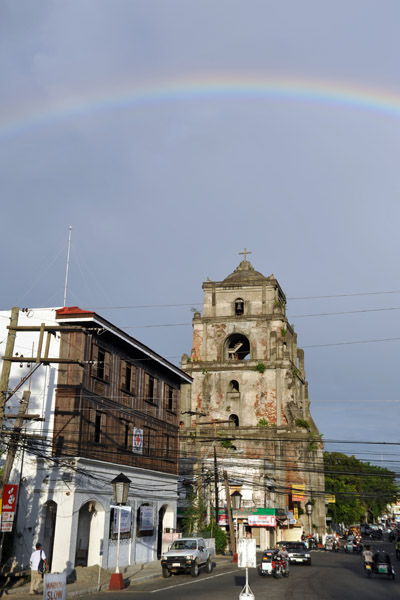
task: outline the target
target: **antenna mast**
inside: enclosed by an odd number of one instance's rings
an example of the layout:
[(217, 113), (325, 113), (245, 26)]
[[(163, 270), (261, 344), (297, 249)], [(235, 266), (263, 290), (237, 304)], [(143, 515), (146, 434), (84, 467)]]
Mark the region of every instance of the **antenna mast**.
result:
[(67, 254), (66, 275), (65, 279), (64, 296), (64, 300), (63, 307), (66, 307), (66, 301), (67, 291), (68, 279), (69, 263), (70, 257), (71, 237), (72, 227), (70, 224), (69, 229), (68, 250)]

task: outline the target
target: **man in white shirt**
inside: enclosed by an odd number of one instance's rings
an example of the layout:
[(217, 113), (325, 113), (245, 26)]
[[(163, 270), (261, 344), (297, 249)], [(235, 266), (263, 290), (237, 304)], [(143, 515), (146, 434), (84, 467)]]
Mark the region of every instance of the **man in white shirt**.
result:
[(373, 561), (373, 553), (369, 545), (367, 545), (363, 551), (362, 554), (362, 558), (363, 558), (365, 563), (372, 563)]
[(41, 559), (44, 561), (45, 566), (45, 570), (47, 570), (47, 562), (45, 554), (40, 543), (36, 543), (36, 550), (32, 553), (30, 558), (31, 574), (30, 592), (28, 593), (31, 595), (39, 594), (40, 593), (38, 589), (42, 579), (42, 573), (38, 572), (39, 563)]

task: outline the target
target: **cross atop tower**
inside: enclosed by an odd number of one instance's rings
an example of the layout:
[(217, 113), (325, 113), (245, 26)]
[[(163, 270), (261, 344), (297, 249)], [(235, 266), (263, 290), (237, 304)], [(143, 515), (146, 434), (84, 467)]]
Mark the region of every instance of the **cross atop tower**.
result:
[(247, 250), (245, 247), (243, 252), (239, 252), (238, 254), (240, 255), (244, 255), (244, 260), (246, 263), (246, 256), (247, 254), (251, 254), (252, 253), (251, 251), (247, 251)]

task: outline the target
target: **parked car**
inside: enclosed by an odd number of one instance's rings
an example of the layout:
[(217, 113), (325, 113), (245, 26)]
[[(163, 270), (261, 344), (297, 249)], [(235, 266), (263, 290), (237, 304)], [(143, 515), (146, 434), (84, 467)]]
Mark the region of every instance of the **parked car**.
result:
[(162, 574), (164, 578), (170, 577), (174, 573), (183, 572), (190, 573), (192, 577), (198, 577), (200, 568), (204, 568), (208, 574), (211, 572), (213, 567), (210, 553), (203, 538), (181, 538), (173, 542), (168, 552), (164, 553), (161, 558)]
[(298, 563), (305, 564), (309, 566), (311, 565), (311, 555), (309, 551), (305, 542), (299, 541), (289, 541), (285, 542), (278, 542), (277, 546), (285, 546), (289, 556), (289, 563)]

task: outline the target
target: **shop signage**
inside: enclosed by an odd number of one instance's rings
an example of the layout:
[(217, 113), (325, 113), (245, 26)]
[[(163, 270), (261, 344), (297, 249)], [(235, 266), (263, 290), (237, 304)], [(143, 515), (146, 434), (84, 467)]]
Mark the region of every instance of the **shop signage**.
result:
[(303, 484), (293, 484), (292, 487), (292, 501), (295, 502), (303, 502), (305, 499), (305, 485)]
[(222, 526), (228, 526), (229, 522), (228, 521), (228, 515), (226, 514), (220, 514), (219, 517), (219, 525)]
[(255, 508), (242, 508), (239, 510), (233, 510), (233, 514), (234, 518), (246, 518), (250, 515), (275, 515), (277, 511), (273, 508), (259, 508), (253, 507)]
[(2, 512), (15, 512), (16, 502), (17, 497), (18, 485), (6, 484), (4, 487), (2, 501)]
[(1, 532), (8, 532), (12, 531), (16, 505), (18, 485), (12, 484), (5, 484), (3, 491), (2, 501), (1, 524)]
[(273, 527), (275, 527), (277, 523), (276, 518), (274, 515), (249, 515), (247, 519), (250, 526)]

